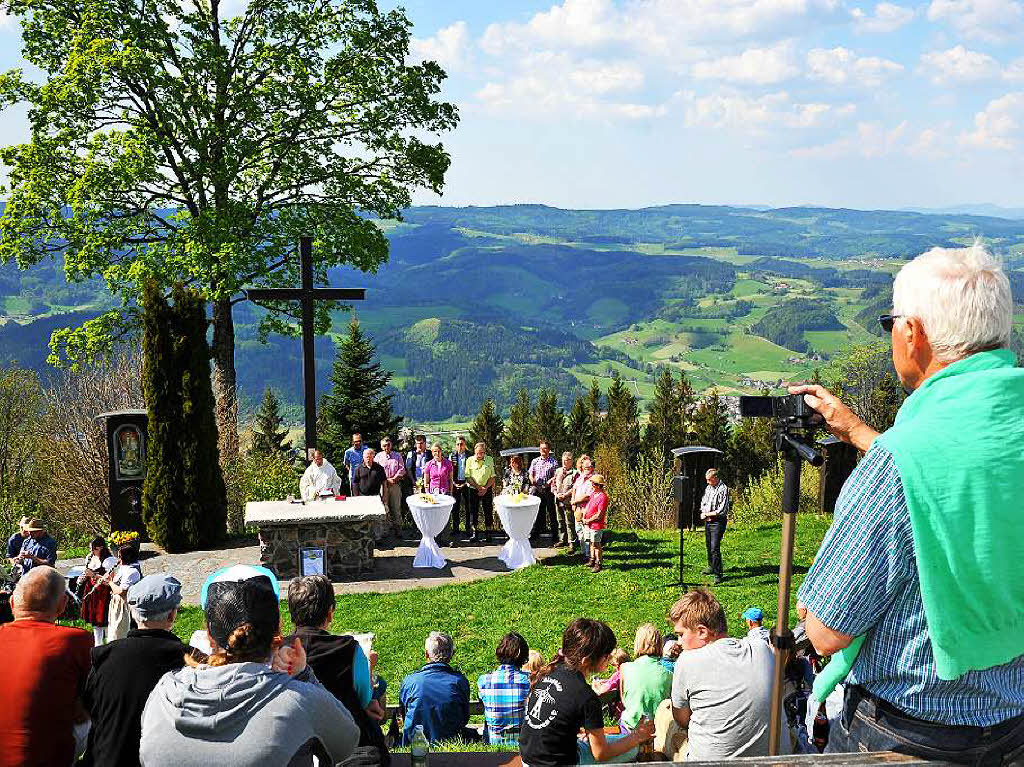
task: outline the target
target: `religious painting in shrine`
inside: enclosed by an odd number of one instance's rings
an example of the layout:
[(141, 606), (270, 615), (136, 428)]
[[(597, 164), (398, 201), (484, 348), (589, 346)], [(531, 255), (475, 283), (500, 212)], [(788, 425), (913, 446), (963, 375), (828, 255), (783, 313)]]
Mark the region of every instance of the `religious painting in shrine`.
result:
[(144, 474), (145, 465), (144, 436), (140, 428), (133, 424), (126, 424), (118, 428), (114, 434), (114, 453), (113, 457), (115, 472), (115, 476), (118, 480), (141, 479)]

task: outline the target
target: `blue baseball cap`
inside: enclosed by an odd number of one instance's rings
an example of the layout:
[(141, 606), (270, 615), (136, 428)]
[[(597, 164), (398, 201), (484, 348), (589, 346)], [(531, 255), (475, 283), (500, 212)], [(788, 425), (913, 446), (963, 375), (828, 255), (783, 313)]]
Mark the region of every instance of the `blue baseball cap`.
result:
[(748, 607), (742, 614), (742, 618), (754, 621), (761, 621), (763, 618), (763, 611), (757, 607)]
[(200, 599), (200, 605), (205, 611), (207, 603), (208, 590), (212, 584), (222, 582), (238, 582), (260, 577), (265, 577), (269, 579), (276, 598), (280, 600), (280, 590), (276, 575), (269, 569), (261, 566), (243, 565), (233, 565), (219, 569), (208, 577), (201, 588)]

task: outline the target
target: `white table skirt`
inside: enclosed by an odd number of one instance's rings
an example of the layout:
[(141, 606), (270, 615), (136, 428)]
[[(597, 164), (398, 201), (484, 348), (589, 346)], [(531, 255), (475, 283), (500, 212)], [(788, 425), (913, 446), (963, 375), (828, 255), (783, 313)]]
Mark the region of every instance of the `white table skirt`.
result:
[(438, 546), (435, 539), (445, 527), (448, 522), (455, 500), (452, 496), (437, 494), (432, 496), (437, 503), (423, 503), (417, 494), (407, 497), (407, 502), (416, 525), (422, 536), (413, 564), (417, 568), (444, 568), (447, 563)]
[(494, 499), (500, 521), (509, 538), (498, 557), (511, 569), (520, 569), (536, 563), (536, 559), (529, 541), (529, 537), (534, 525), (540, 506), (540, 498), (536, 496), (529, 496), (524, 500), (517, 503), (512, 500), (513, 496), (507, 495), (498, 495)]

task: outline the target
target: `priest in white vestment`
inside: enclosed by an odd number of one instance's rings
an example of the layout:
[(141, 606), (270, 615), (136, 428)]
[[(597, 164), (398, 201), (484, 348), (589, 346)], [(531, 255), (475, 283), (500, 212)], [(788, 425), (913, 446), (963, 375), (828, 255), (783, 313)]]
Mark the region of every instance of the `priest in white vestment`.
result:
[(333, 496), (340, 492), (341, 482), (335, 469), (324, 457), (320, 450), (314, 450), (313, 460), (304, 473), (300, 481), (300, 494), (304, 501), (314, 500), (321, 496)]

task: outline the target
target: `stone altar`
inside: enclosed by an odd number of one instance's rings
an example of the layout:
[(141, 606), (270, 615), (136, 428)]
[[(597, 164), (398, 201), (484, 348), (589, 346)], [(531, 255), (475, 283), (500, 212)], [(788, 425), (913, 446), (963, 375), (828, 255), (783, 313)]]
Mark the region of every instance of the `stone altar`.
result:
[(373, 571), (375, 534), (387, 520), (386, 511), (378, 496), (369, 497), (351, 497), (341, 502), (333, 499), (313, 501), (302, 504), (285, 501), (253, 502), (246, 503), (245, 524), (258, 527), (262, 564), (275, 572), (279, 579), (289, 579), (299, 576), (298, 553), (303, 546), (325, 549), (326, 573), (333, 580)]

